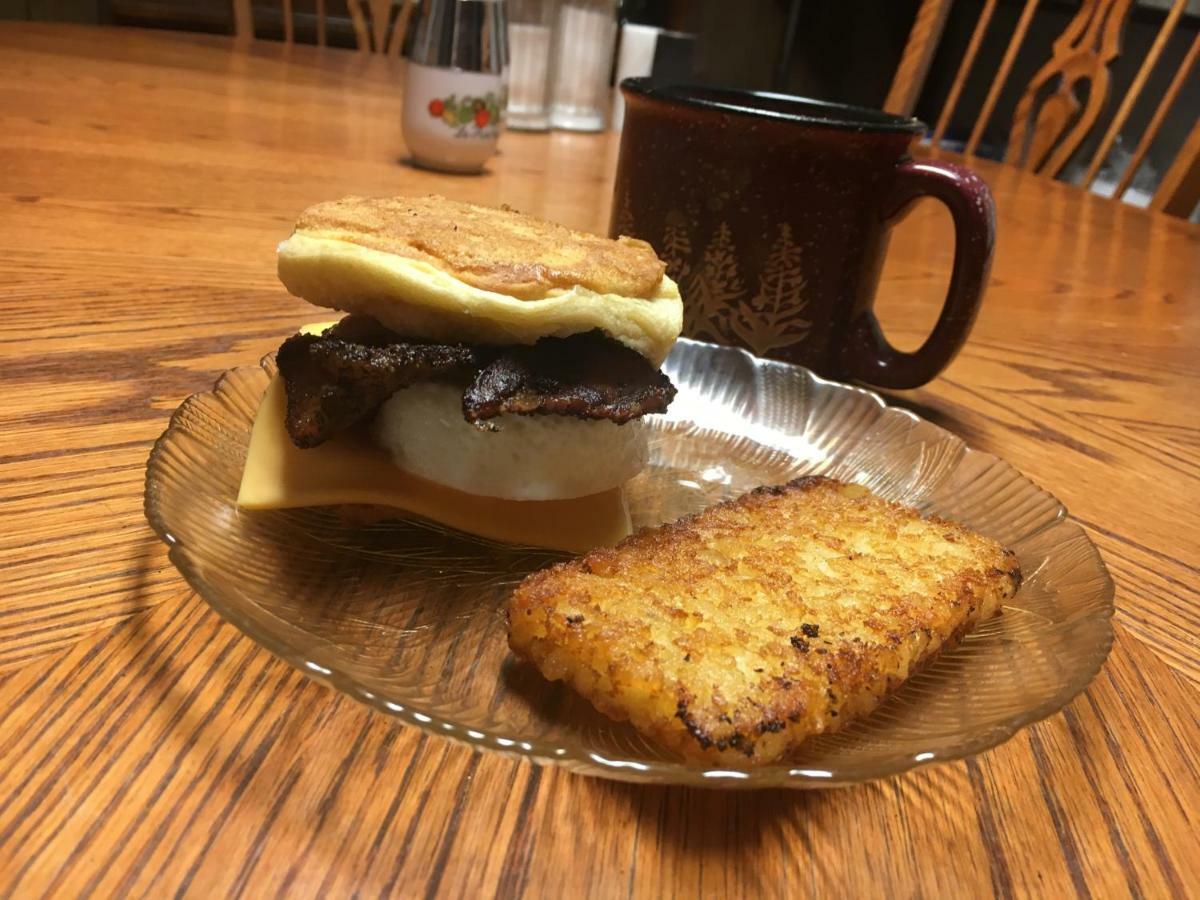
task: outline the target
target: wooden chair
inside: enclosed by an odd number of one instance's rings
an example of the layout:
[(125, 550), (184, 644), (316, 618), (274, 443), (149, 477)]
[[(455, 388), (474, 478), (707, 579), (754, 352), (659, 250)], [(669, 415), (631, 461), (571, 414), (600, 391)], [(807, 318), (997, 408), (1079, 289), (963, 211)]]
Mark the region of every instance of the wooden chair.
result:
[[(412, 13), (419, 0), (365, 0), (346, 0), (359, 51), (383, 53), (393, 57), (399, 56)], [(253, 40), (254, 29), (252, 0), (232, 0), (236, 35), (239, 40)], [(295, 18), (292, 0), (280, 0), (284, 27), (284, 43), (294, 44), (295, 32)], [(316, 0), (317, 46), (326, 46), (326, 0)]]
[[(1123, 28), (1133, 0), (1084, 0), (1078, 13), (1054, 43), (1051, 57), (1026, 86), (1015, 110), (1004, 160), (1027, 170), (1058, 176), (1100, 119), (1110, 97), (1109, 65), (1120, 53)], [(953, 0), (923, 0), (885, 104), (885, 110), (911, 115), (925, 79)], [(1127, 120), (1163, 50), (1186, 7), (1188, 0), (1175, 0), (1126, 94), (1122, 99), (1084, 173), (1080, 186), (1090, 188)], [(1200, 198), (1200, 125), (1196, 125), (1153, 195), (1150, 206), (1177, 216), (1189, 216)], [(1200, 36), (1195, 38), (1118, 181), (1113, 197), (1123, 197), (1200, 53)], [(967, 156), (975, 153), (1037, 9), (1039, 0), (1027, 0), (964, 149)], [(940, 145), (995, 10), (997, 0), (986, 0), (930, 139), (935, 148)], [(1089, 89), (1086, 102), (1081, 107), (1077, 88), (1086, 83)]]

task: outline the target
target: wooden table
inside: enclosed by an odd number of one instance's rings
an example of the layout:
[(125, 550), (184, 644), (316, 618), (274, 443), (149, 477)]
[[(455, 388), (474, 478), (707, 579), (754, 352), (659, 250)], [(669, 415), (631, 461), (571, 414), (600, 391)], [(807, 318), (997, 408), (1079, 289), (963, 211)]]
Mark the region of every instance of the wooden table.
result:
[[(638, 787), (592, 780), (472, 751), (407, 729), (303, 678), (224, 623), (179, 579), (141, 516), (144, 460), (173, 408), (228, 367), (255, 361), (312, 313), (274, 278), (274, 247), (306, 204), (340, 195), (438, 191), (460, 199), (507, 203), (582, 228), (604, 231), (617, 142), (610, 136), (508, 134), (487, 177), (438, 177), (400, 165), (398, 66), (344, 51), (262, 44), (242, 53), (222, 38), (4, 23), (0, 28), (0, 522), (0, 895), (479, 895), (920, 895), (1165, 896), (1200, 890), (1200, 646), (1200, 229), (981, 162), (999, 204), (1000, 239), (990, 294), (969, 347), (936, 384), (893, 398), (1014, 464), (1060, 497), (1096, 540), (1117, 581), (1116, 646), (1100, 677), (1065, 710), (980, 757), (838, 792), (743, 793)], [(916, 344), (933, 318), (948, 271), (948, 225), (941, 210), (921, 207), (896, 235), (881, 291), (884, 322), (899, 341)]]

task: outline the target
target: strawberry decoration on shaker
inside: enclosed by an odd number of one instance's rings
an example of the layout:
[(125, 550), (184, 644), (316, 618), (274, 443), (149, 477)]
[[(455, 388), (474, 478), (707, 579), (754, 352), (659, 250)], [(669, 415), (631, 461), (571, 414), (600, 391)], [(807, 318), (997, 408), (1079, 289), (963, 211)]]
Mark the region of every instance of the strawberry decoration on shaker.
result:
[(465, 96), (460, 98), (453, 94), (443, 98), (436, 98), (430, 101), (427, 108), (430, 117), (442, 119), (447, 125), (454, 127), (473, 125), (477, 129), (481, 130), (498, 122), (500, 114), (500, 101), (494, 93), (490, 92), (481, 97)]
[(509, 64), (506, 5), (500, 2), (461, 3), (457, 0), (422, 0), (419, 24), (411, 39), (405, 41), (408, 61), (403, 73), (404, 102), (400, 113), (407, 163), (441, 172), (482, 173), (485, 164), (495, 153), (505, 119), (507, 68)]

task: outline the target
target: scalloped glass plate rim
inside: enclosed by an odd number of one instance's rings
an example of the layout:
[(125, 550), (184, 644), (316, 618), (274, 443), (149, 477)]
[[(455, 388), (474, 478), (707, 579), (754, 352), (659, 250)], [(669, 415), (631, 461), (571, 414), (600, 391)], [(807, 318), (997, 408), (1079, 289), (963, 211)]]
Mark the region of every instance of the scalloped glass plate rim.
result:
[[(226, 621), (304, 675), (408, 725), (476, 750), (568, 769), (578, 774), (629, 782), (748, 789), (779, 787), (802, 789), (840, 787), (879, 779), (931, 765), (964, 759), (1001, 745), (1025, 727), (1059, 712), (1091, 683), (1107, 658), (1113, 642), (1114, 584), (1103, 560), (1091, 539), (1058, 499), (999, 457), (962, 444), (963, 460), (969, 456), (996, 462), (1012, 470), (1025, 484), (1052, 500), (1057, 505), (1057, 518), (1025, 537), (1030, 537), (1054, 525), (1067, 524), (1083, 536), (1102, 581), (1103, 617), (1108, 626), (1086, 678), (1063, 687), (1057, 694), (962, 743), (952, 751), (919, 753), (882, 764), (869, 775), (838, 773), (820, 769), (797, 768), (783, 764), (736, 770), (696, 766), (675, 762), (610, 759), (591, 752), (587, 761), (566, 757), (564, 750), (548, 742), (462, 726), (456, 722), (377, 695), (336, 672), (336, 662), (315, 651), (302, 653), (223, 600), (222, 592), (208, 585), (161, 517), (153, 490), (158, 465), (186, 409), (202, 397), (220, 393), (223, 383), (240, 370), (265, 369), (272, 353), (257, 366), (249, 365), (227, 370), (216, 379), (212, 389), (191, 395), (174, 411), (165, 431), (154, 443), (147, 462), (144, 497), (145, 514), (154, 533), (168, 546), (168, 558), (191, 588)], [(680, 338), (678, 345), (697, 345), (705, 349), (742, 356), (756, 369), (798, 370), (818, 389), (856, 393), (877, 405), (884, 415), (904, 417), (960, 441), (955, 435), (908, 410), (887, 404), (881, 395), (869, 389), (826, 379), (803, 367), (757, 357), (744, 350)], [(291, 623), (264, 610), (288, 634), (297, 630)]]

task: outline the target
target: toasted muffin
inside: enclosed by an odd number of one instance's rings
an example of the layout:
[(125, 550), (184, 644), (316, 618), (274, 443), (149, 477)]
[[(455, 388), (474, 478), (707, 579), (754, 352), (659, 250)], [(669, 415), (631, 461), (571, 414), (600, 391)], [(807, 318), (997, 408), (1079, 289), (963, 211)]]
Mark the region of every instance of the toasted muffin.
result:
[(530, 217), (507, 208), (487, 208), (429, 196), (377, 199), (350, 197), (309, 207), (298, 219), (293, 235), (278, 247), (278, 276), (290, 292), (317, 305), (368, 315), (392, 330), (412, 338), (490, 345), (529, 344), (546, 337), (563, 337), (597, 329), (660, 365), (681, 330), (682, 302), (676, 285), (665, 274), (665, 265), (646, 242), (625, 237), (615, 241)]
[(811, 735), (838, 729), (871, 710), (918, 669), (1000, 608), (1021, 582), (1016, 557), (997, 543), (964, 527), (875, 497), (864, 488), (821, 478), (806, 478), (778, 487), (763, 488), (675, 523), (638, 533), (617, 545), (530, 575), (516, 590), (508, 607), (510, 646), (549, 679), (566, 681), (608, 717), (630, 721), (640, 731), (688, 759), (720, 764), (755, 765), (780, 761)]

